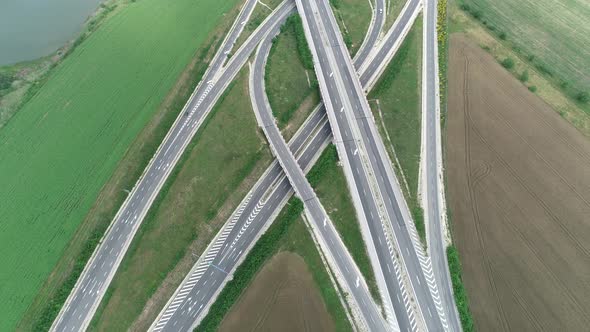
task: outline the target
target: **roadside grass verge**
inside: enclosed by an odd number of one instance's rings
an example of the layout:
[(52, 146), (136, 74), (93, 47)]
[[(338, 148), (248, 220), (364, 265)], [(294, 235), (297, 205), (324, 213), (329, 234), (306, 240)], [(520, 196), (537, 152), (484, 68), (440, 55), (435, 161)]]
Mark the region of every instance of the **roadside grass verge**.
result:
[(332, 7), (345, 43), (349, 51), (352, 59), (360, 47), (364, 39), (372, 17), (372, 11), (368, 0), (329, 0)]
[[(578, 74), (567, 74), (571, 70), (580, 70), (590, 57), (586, 56), (580, 59), (581, 55), (590, 51), (582, 41), (588, 37), (579, 34), (589, 27), (585, 25), (579, 29), (570, 28), (575, 34), (563, 33), (577, 18), (570, 22), (565, 22), (562, 18), (571, 15), (578, 17), (582, 13), (571, 13), (572, 9), (567, 9), (563, 6), (558, 9), (554, 8), (558, 3), (551, 3), (540, 9), (544, 5), (539, 3), (532, 4), (527, 0), (524, 4), (507, 1), (497, 5), (514, 7), (517, 13), (508, 13), (505, 17), (499, 16), (495, 10), (484, 15), (478, 7), (472, 6), (472, 0), (454, 0), (449, 3), (449, 33), (463, 33), (489, 53), (499, 62), (510, 58), (514, 64), (507, 70), (520, 80), (525, 70), (528, 74), (527, 80), (521, 80), (522, 84), (545, 101), (561, 116), (573, 125), (586, 136), (590, 136), (590, 104), (578, 100), (579, 94), (589, 90), (590, 79), (586, 76), (582, 77)], [(539, 9), (543, 16), (550, 7), (555, 10), (555, 18), (524, 25), (519, 22), (528, 22), (533, 19), (530, 15), (523, 18), (522, 8), (527, 7)], [(494, 23), (494, 20), (503, 20), (514, 15), (514, 23), (506, 24)], [(545, 33), (548, 28), (557, 24), (559, 30)], [(575, 44), (575, 55), (571, 54), (571, 46)], [(548, 44), (539, 49), (539, 42)], [(469, 5), (462, 10), (460, 5)], [(529, 29), (519, 34), (520, 29)], [(523, 45), (530, 42), (529, 46)], [(521, 26), (516, 28), (514, 24)], [(562, 53), (560, 47), (564, 48)]]
[(425, 228), (422, 208), (418, 199), (418, 189), (421, 135), (421, 89), (422, 45), (422, 17), (420, 14), (391, 62), (386, 68), (382, 76), (368, 96), (379, 131), (387, 149), (414, 220), (415, 226), (424, 245), (426, 244), (425, 237)]
[(339, 161), (336, 149), (334, 145), (330, 145), (322, 154), (314, 166), (307, 175), (307, 178), (311, 184), (347, 248), (364, 277), (367, 283), (372, 296), (376, 303), (381, 305), (382, 303), (374, 274), (356, 215), (351, 196), (349, 192), (344, 174), (340, 166), (338, 165)]
[(296, 253), (302, 257), (308, 266), (319, 289), (328, 310), (335, 324), (337, 331), (353, 331), (350, 323), (342, 306), (337, 292), (332, 283), (310, 234), (301, 217), (303, 210), (303, 203), (296, 198), (292, 198), (267, 231), (254, 246), (243, 262), (236, 270), (232, 279), (225, 286), (205, 317), (195, 331), (203, 332), (208, 331), (216, 331), (222, 320), (239, 298), (246, 288), (252, 281), (265, 263), (276, 253), (284, 250)]
[(466, 291), (463, 285), (461, 267), (458, 251), (453, 245), (447, 247), (447, 258), (453, 287), (453, 291), (463, 329), (466, 332), (470, 332), (475, 331), (473, 320), (469, 307), (469, 303)]
[[(97, 196), (93, 198), (94, 204), (91, 208), (78, 209), (77, 215), (83, 213), (77, 218), (83, 221), (73, 230), (73, 234), (51, 272), (37, 293), (18, 324), (19, 330), (47, 330), (69, 294), (88, 259), (127, 195), (125, 191), (132, 188), (205, 71), (207, 64), (229, 25), (222, 23), (210, 31), (202, 31), (206, 38), (199, 48), (186, 63), (177, 65), (186, 66), (180, 74), (174, 77), (178, 82), (168, 87), (167, 95), (161, 98), (152, 96), (153, 102), (160, 103), (153, 115), (148, 117), (148, 121), (128, 146), (122, 158), (112, 161), (117, 167), (107, 175), (107, 179)], [(83, 42), (80, 47), (86, 52), (92, 52), (97, 46), (92, 45), (87, 48)], [(137, 21), (128, 22), (124, 21), (121, 26), (135, 26)], [(150, 110), (149, 103), (141, 108), (143, 113)], [(67, 69), (71, 66), (67, 57), (63, 64)], [(132, 138), (129, 128), (120, 128)], [(165, 21), (161, 28), (167, 28), (169, 22)], [(60, 64), (54, 71), (63, 71)], [(56, 84), (50, 76), (49, 85)], [(108, 81), (108, 75), (99, 79)], [(112, 24), (108, 19), (104, 26)], [(235, 7), (231, 15), (235, 16)], [(46, 94), (42, 88), (40, 94)], [(125, 137), (116, 137), (123, 141)], [(76, 50), (71, 55), (76, 56)], [(121, 71), (127, 74), (127, 69)], [(116, 32), (109, 35), (116, 36)], [(119, 107), (112, 103), (112, 107)], [(161, 84), (167, 84), (165, 80)]]
[[(185, 256), (191, 257), (195, 252), (192, 248), (197, 240), (200, 244), (198, 252), (200, 254), (245, 195), (250, 186), (242, 185), (247, 177), (257, 179), (270, 162), (270, 153), (258, 132), (254, 115), (249, 103), (242, 102), (248, 97), (248, 71), (243, 70), (215, 107), (191, 143), (152, 206), (112, 282), (108, 292), (94, 318), (90, 330), (112, 330), (145, 329), (150, 326), (133, 326), (134, 322), (145, 324), (137, 321), (148, 301), (162, 305), (167, 301), (168, 297), (154, 298), (154, 293)], [(157, 310), (153, 310), (154, 316), (147, 320), (148, 324), (157, 314)]]
[(295, 14), (288, 18), (282, 27), (281, 32), (274, 40), (267, 62), (265, 73), (265, 89), (274, 115), (277, 120), (277, 124), (285, 136), (286, 141), (290, 138), (311, 112), (313, 107), (321, 100), (310, 51), (304, 33), (300, 17)]

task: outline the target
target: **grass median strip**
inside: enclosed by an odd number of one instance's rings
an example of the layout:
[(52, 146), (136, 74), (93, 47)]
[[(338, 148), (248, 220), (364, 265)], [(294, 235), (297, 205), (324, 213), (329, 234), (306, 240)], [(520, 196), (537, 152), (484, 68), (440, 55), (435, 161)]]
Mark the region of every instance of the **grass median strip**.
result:
[(300, 255), (308, 266), (319, 289), (322, 297), (338, 331), (351, 331), (352, 329), (339, 299), (336, 291), (332, 284), (309, 232), (300, 216), (303, 211), (303, 202), (293, 197), (264, 235), (260, 238), (241, 265), (235, 271), (233, 279), (229, 281), (216, 300), (205, 317), (195, 331), (216, 331), (225, 316), (254, 278), (256, 274), (268, 260), (280, 251), (289, 251)]
[(418, 187), (421, 135), (421, 99), (422, 17), (419, 16), (391, 62), (386, 68), (382, 76), (370, 93), (368, 98), (382, 138), (386, 146), (413, 217), (415, 225), (423, 243), (425, 243), (425, 228), (422, 209), (418, 197)]
[(320, 99), (318, 85), (313, 67), (313, 61), (305, 37), (301, 20), (299, 15), (295, 14), (289, 17), (281, 29), (281, 33), (274, 40), (267, 62), (265, 74), (265, 87), (269, 101), (278, 125), (286, 140), (290, 139), (297, 129), (306, 119)]
[[(252, 182), (258, 178), (270, 162), (270, 153), (258, 132), (254, 115), (249, 103), (242, 103), (248, 96), (247, 70), (243, 70), (218, 103), (191, 143), (149, 212), (110, 287), (108, 296), (104, 298), (91, 326), (91, 330), (125, 330), (131, 328), (146, 329), (168, 297), (162, 291), (159, 296), (153, 296), (169, 275), (183, 260), (195, 260), (194, 253), (200, 254), (250, 188)], [(152, 303), (151, 319), (137, 320), (148, 302)], [(174, 292), (174, 287), (170, 287), (169, 291)], [(183, 271), (177, 271), (181, 276)]]

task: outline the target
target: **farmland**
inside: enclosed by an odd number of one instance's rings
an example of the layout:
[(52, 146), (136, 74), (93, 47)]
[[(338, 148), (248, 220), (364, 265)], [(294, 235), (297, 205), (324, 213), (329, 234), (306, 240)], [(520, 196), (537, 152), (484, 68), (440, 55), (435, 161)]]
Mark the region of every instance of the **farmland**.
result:
[(449, 207), (453, 217), (454, 241), (460, 253), (465, 284), (476, 329), (482, 331), (533, 331), (586, 330), (590, 321), (588, 312), (590, 288), (586, 276), (590, 275), (590, 230), (587, 217), (590, 213), (590, 144), (587, 139), (499, 65), (494, 58), (463, 35), (453, 34), (450, 39), (449, 70), (449, 95), (446, 156), (449, 200)]
[(270, 259), (265, 265), (221, 323), (219, 330), (224, 332), (261, 330), (266, 331), (274, 330), (289, 331), (334, 331), (334, 325), (311, 274), (303, 259), (298, 255), (288, 252), (280, 252)]
[[(31, 302), (36, 293), (63, 252), (73, 233), (94, 202), (99, 192), (133, 139), (144, 126), (175, 82), (196, 51), (219, 20), (224, 12), (233, 7), (236, 1), (177, 1), (173, 5), (159, 0), (144, 0), (128, 5), (113, 15), (56, 68), (41, 90), (22, 108), (0, 132), (0, 200), (2, 204), (0, 211), (0, 249), (3, 253), (0, 272), (0, 305), (3, 309), (0, 330), (11, 330)], [(147, 24), (157, 20), (158, 24)]]
[(481, 0), (461, 0), (478, 19), (497, 32), (499, 36), (513, 44), (513, 49), (524, 57), (529, 57), (538, 70), (550, 76), (554, 76), (572, 95), (582, 91), (588, 92), (590, 88), (590, 76), (587, 70), (590, 66), (590, 9), (590, 2), (582, 0), (561, 1), (543, 0), (538, 1), (530, 0), (511, 0), (503, 1)]
[[(524, 24), (519, 23), (515, 30), (526, 29), (518, 35), (507, 29), (514, 23), (502, 25), (492, 10), (483, 13), (477, 5), (479, 0), (449, 1), (449, 29), (450, 33), (461, 32), (489, 53), (530, 90), (539, 96), (555, 110), (558, 114), (571, 123), (586, 136), (590, 136), (590, 103), (580, 102), (579, 97), (590, 91), (589, 81), (590, 77), (583, 69), (587, 67), (587, 55), (581, 63), (577, 54), (570, 58), (568, 47), (574, 47), (579, 54), (589, 51), (584, 40), (585, 35), (580, 36), (577, 32), (588, 28), (587, 24), (571, 23), (590, 17), (588, 12), (580, 2), (573, 1), (571, 6), (560, 6), (558, 1), (547, 5), (546, 1), (534, 2), (534, 7), (527, 13), (522, 13), (522, 8), (515, 8), (515, 12), (505, 11), (501, 14), (528, 23)], [(527, 22), (534, 19), (537, 11), (552, 16), (544, 21)], [(538, 42), (548, 38), (548, 49), (532, 49)], [(505, 1), (497, 6), (507, 6), (518, 7), (514, 1)], [(553, 25), (562, 31), (558, 35), (554, 30), (547, 32), (543, 30)], [(563, 53), (560, 45), (551, 45), (551, 39), (560, 44), (567, 44)], [(575, 67), (578, 73), (568, 74), (568, 67)], [(526, 1), (522, 5), (531, 6), (532, 2)], [(546, 13), (547, 8), (552, 8), (554, 12)], [(570, 17), (572, 21), (567, 23), (565, 17)], [(559, 52), (549, 51), (559, 49)], [(580, 81), (576, 81), (577, 76)]]

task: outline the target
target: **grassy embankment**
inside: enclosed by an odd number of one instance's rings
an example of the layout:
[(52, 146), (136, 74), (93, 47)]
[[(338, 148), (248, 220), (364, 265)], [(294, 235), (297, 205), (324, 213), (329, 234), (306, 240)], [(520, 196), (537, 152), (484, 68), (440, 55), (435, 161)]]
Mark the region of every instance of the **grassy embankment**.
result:
[[(448, 90), (447, 70), (448, 68), (448, 30), (448, 10), (449, 6), (446, 0), (440, 0), (437, 4), (437, 37), (439, 61), (439, 82), (440, 96), (441, 118), (441, 127), (444, 132), (446, 129)], [(453, 287), (453, 293), (459, 314), (462, 327), (465, 332), (471, 332), (475, 330), (473, 323), (473, 318), (469, 307), (469, 303), (461, 275), (461, 269), (458, 251), (454, 245), (449, 245), (446, 249), (447, 259)], [(452, 210), (447, 206), (447, 224), (452, 235)], [(443, 143), (443, 154), (446, 154), (446, 139), (447, 135), (442, 135)], [(445, 195), (448, 196), (447, 177), (445, 173), (444, 177), (445, 183)]]
[(228, 282), (211, 308), (209, 312), (195, 331), (215, 331), (226, 314), (238, 299), (242, 293), (254, 278), (256, 274), (271, 257), (278, 252), (284, 250), (293, 252), (303, 257), (311, 272), (328, 310), (335, 324), (337, 331), (348, 331), (352, 330), (345, 311), (341, 304), (338, 294), (332, 283), (313, 241), (309, 231), (300, 216), (303, 211), (303, 203), (294, 197), (283, 210), (268, 230), (259, 240), (243, 262), (237, 269), (232, 280)]
[(464, 285), (463, 286), (461, 267), (458, 251), (453, 245), (447, 247), (447, 258), (450, 272), (454, 295), (458, 310), (463, 330), (466, 332), (472, 332), (476, 330), (473, 324), (473, 319), (469, 307), (469, 303)]
[(538, 95), (564, 118), (575, 126), (586, 136), (590, 136), (590, 78), (582, 68), (590, 68), (590, 26), (586, 23), (590, 18), (590, 5), (580, 1), (574, 1), (566, 6), (558, 2), (543, 0), (539, 2), (510, 0), (499, 3), (482, 0), (454, 0), (449, 5), (450, 32), (460, 32), (464, 33), (492, 55), (510, 72), (534, 93)]
[(367, 0), (329, 0), (333, 10), (345, 43), (352, 57), (354, 56), (362, 44), (371, 21), (372, 15), (370, 4)]
[(265, 88), (274, 115), (277, 119), (277, 124), (281, 130), (286, 140), (289, 140), (319, 102), (320, 95), (314, 70), (312, 56), (306, 41), (300, 16), (295, 14), (289, 17), (281, 29), (281, 33), (274, 40), (267, 62), (265, 73)]
[[(165, 6), (156, 1), (146, 0), (130, 4), (116, 11), (94, 32), (54, 69), (44, 85), (0, 133), (3, 143), (1, 150), (8, 149), (9, 153), (2, 153), (2, 173), (6, 178), (0, 194), (5, 202), (10, 202), (3, 211), (2, 245), (6, 247), (2, 274), (7, 275), (1, 297), (8, 310), (4, 312), (2, 323), (8, 329), (20, 320), (19, 328), (25, 330), (42, 330), (49, 326), (73, 286), (85, 263), (126, 195), (125, 190), (131, 188), (139, 176), (204, 70), (201, 64), (215, 40), (207, 38), (221, 17), (235, 2), (220, 4), (207, 1), (198, 4), (188, 1), (177, 2), (174, 6)], [(161, 25), (146, 28), (146, 23), (157, 18)], [(136, 47), (132, 51), (128, 46), (131, 39)], [(178, 17), (185, 17), (182, 24), (177, 23)], [(173, 30), (176, 38), (168, 38)]]
[(382, 138), (386, 146), (404, 193), (418, 232), (424, 244), (425, 242), (425, 228), (422, 208), (418, 199), (418, 187), (421, 135), (421, 88), (422, 46), (422, 17), (419, 16), (391, 62), (386, 68), (382, 76), (369, 94), (368, 98)]
[(125, 0), (108, 0), (101, 3), (93, 14), (86, 21), (77, 38), (69, 42), (58, 50), (47, 56), (35, 60), (22, 62), (10, 65), (0, 67), (0, 129), (5, 125), (16, 112), (39, 91), (49, 77), (52, 70), (84, 40), (93, 32), (98, 28), (105, 19), (114, 13), (115, 9), (121, 9), (128, 2)]
[(151, 310), (142, 321), (137, 321), (149, 300), (150, 307), (161, 308), (176, 288), (168, 286), (178, 284), (204, 249), (270, 162), (270, 152), (258, 132), (253, 112), (249, 103), (242, 102), (248, 98), (248, 72), (243, 70), (199, 131), (150, 210), (110, 287), (92, 324), (92, 330), (125, 330), (131, 328), (146, 329), (159, 310)]

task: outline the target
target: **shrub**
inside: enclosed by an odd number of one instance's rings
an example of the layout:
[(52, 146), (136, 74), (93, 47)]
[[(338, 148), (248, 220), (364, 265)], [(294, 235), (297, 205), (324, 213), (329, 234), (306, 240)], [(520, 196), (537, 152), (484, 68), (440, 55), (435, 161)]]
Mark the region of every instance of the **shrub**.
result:
[(507, 36), (505, 32), (501, 31), (498, 33), (498, 37), (502, 40), (506, 40)]
[(514, 66), (514, 60), (512, 58), (508, 57), (501, 62), (501, 64), (502, 66), (507, 69), (512, 69)]
[(0, 90), (8, 89), (12, 84), (15, 78), (13, 75), (6, 73), (0, 73)]
[(305, 69), (314, 70), (312, 54), (308, 46), (304, 30), (301, 19), (299, 15), (296, 14), (289, 17), (286, 21), (282, 29), (292, 29), (295, 35), (298, 54), (303, 65)]
[(529, 74), (528, 70), (525, 69), (520, 76), (519, 79), (522, 82), (527, 82), (529, 78)]
[(537, 87), (533, 85), (534, 86), (530, 86), (528, 87), (529, 91), (533, 92), (533, 93), (537, 91)]
[(583, 91), (576, 94), (576, 100), (579, 102), (584, 103), (588, 103), (590, 100), (590, 95), (588, 92), (584, 91)]
[(462, 281), (461, 270), (461, 266), (457, 249), (453, 246), (449, 246), (447, 249), (447, 257), (453, 290), (454, 295), (462, 326), (465, 332), (470, 332), (474, 331), (473, 319), (470, 312), (468, 298)]

